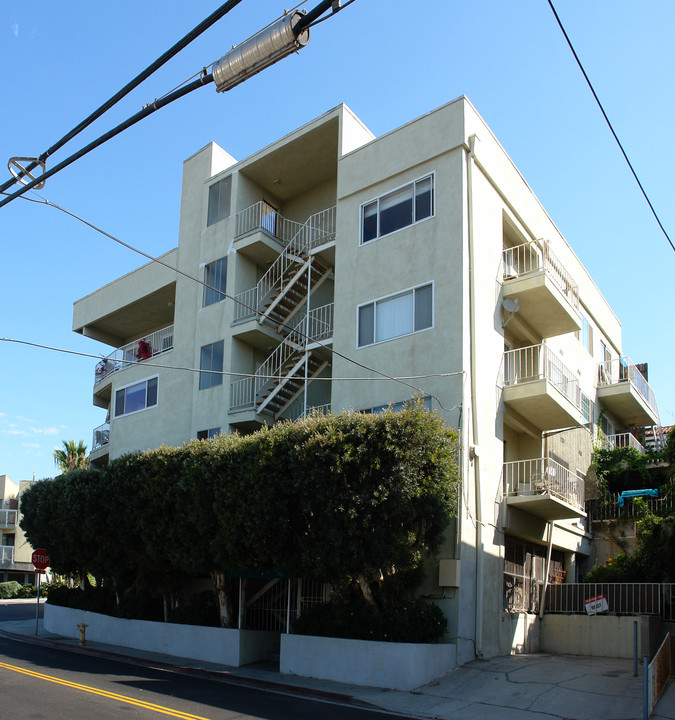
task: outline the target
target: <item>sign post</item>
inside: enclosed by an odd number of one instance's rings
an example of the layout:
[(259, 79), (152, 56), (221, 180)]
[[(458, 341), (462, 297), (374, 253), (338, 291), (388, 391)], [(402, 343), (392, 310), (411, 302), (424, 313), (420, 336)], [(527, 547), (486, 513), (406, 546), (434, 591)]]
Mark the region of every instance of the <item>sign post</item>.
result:
[(37, 578), (37, 592), (36, 615), (36, 626), (35, 635), (38, 636), (39, 605), (40, 597), (40, 587), (41, 575), (50, 564), (50, 557), (46, 550), (39, 548), (32, 553), (31, 560), (36, 570)]

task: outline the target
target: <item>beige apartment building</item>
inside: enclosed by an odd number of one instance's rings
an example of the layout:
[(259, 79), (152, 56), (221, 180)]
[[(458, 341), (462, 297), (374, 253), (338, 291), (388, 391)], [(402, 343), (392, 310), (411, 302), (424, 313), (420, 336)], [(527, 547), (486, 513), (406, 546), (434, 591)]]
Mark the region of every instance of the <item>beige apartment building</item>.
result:
[(108, 416), (95, 431), (91, 462), (104, 463), (120, 454), (235, 431), (245, 433), (283, 418), (295, 419), (314, 409), (373, 411), (421, 395), (425, 403), (461, 432), (463, 481), (458, 518), (450, 525), (439, 563), (430, 568), (424, 593), (443, 608), (449, 620), (448, 642), (456, 642), (459, 661), (532, 648), (542, 588), (548, 582), (576, 581), (591, 541), (585, 525), (584, 492), (594, 439), (600, 428), (609, 443), (630, 443), (629, 429), (658, 424), (656, 400), (640, 368), (624, 357), (619, 320), (489, 128), (464, 96), (377, 139), (346, 106), (342, 104), (239, 163), (213, 142), (184, 162), (178, 248), (74, 303), (73, 329), (113, 348), (95, 368), (93, 400)]
[(19, 510), (20, 496), (33, 481), (21, 481), (17, 483), (5, 475), (0, 475), (0, 582), (9, 581), (16, 581), (23, 584), (36, 582), (36, 572), (31, 560), (33, 549), (27, 541), (24, 533), (20, 526), (21, 515)]

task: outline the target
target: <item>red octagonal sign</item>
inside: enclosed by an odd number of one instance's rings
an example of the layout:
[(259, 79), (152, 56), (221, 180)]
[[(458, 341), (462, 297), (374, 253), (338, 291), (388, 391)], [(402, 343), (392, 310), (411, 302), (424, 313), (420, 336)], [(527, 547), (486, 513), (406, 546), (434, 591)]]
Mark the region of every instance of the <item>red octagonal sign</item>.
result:
[(49, 566), (50, 562), (50, 557), (46, 550), (39, 548), (32, 553), (31, 560), (35, 568), (39, 570), (44, 570)]

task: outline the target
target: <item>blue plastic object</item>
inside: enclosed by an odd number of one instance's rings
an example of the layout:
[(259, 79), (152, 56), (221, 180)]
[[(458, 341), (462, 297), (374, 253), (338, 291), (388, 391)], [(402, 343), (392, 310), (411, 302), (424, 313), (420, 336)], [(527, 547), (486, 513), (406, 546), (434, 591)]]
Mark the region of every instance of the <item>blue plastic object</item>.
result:
[(624, 491), (620, 493), (618, 500), (618, 504), (621, 509), (624, 505), (625, 499), (629, 498), (640, 497), (644, 496), (657, 498), (659, 495), (659, 489), (642, 489), (640, 490), (636, 490)]

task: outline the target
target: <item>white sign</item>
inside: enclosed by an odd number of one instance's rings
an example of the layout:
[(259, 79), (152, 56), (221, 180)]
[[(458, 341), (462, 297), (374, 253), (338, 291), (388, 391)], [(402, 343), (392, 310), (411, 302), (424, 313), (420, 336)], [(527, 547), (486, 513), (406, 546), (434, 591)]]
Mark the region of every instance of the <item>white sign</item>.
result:
[(603, 593), (592, 597), (585, 600), (585, 607), (587, 614), (591, 615), (603, 612), (608, 611), (608, 603)]

